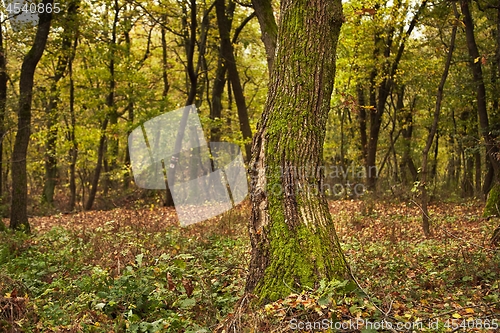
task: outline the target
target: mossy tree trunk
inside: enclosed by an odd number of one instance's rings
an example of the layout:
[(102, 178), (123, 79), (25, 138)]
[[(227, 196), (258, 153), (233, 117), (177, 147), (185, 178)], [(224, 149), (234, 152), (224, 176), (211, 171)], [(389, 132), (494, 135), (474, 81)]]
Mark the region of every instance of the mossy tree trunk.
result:
[(496, 216), (500, 216), (500, 183), (496, 182), (493, 186), (488, 195), (488, 198), (483, 214), (484, 217)]
[(277, 48), (266, 105), (252, 147), (253, 156), (250, 164), (252, 181), (251, 188), (252, 214), (249, 229), (252, 247), (252, 256), (245, 291), (255, 294), (264, 302), (285, 297), (294, 290), (314, 286), (322, 279), (335, 279), (344, 280), (350, 277), (348, 268), (336, 235), (333, 221), (322, 189), (323, 177), (321, 170), (324, 138), (335, 74), (336, 46), (343, 18), (341, 0), (282, 0), (281, 5), (281, 20), (279, 24)]

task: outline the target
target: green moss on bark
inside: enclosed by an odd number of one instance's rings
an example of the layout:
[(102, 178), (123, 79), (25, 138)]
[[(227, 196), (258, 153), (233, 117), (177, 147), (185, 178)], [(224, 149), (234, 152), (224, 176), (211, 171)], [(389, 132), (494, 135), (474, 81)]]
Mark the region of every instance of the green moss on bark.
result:
[(342, 20), (341, 0), (282, 0), (281, 5), (281, 24), (279, 28), (278, 44), (266, 107), (253, 148), (254, 155), (252, 165), (258, 169), (264, 162), (265, 176), (255, 171), (259, 185), (252, 188), (252, 223), (250, 227), (250, 235), (252, 242), (252, 257), (246, 291), (254, 293), (263, 301), (273, 301), (305, 288), (315, 287), (322, 280), (344, 280), (349, 278), (349, 271), (337, 238), (324, 193), (317, 193), (322, 183), (318, 171), (322, 164), (323, 145), (335, 73), (335, 53)]
[(483, 214), (484, 217), (488, 217), (493, 215), (500, 216), (500, 183), (496, 182), (490, 191), (488, 195), (488, 197), (485, 208)]

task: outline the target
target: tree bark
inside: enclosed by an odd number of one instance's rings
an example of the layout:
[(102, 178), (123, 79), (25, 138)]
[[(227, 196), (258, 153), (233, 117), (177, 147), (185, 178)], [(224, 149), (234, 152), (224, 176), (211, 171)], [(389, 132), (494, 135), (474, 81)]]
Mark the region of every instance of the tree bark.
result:
[[(11, 207), (10, 228), (15, 229), (23, 229), (28, 233), (30, 230), (27, 213), (27, 203), (28, 199), (26, 162), (28, 147), (30, 139), (31, 115), (31, 109), (34, 80), (34, 76), (37, 65), (43, 54), (49, 34), (52, 17), (51, 13), (44, 12), (39, 15), (39, 21), (37, 31), (31, 48), (24, 58), (21, 70), (19, 88), (18, 127), (12, 157), (12, 198)], [(52, 4), (53, 0), (43, 0), (42, 2), (46, 8), (48, 4)]]
[(246, 292), (255, 293), (262, 302), (284, 298), (294, 290), (315, 286), (322, 279), (333, 279), (344, 280), (350, 278), (349, 270), (338, 241), (323, 189), (322, 155), (335, 72), (335, 61), (336, 47), (342, 21), (342, 6), (340, 0), (282, 0), (281, 5), (281, 17), (276, 54), (266, 105), (252, 147), (253, 156), (250, 164), (252, 213), (249, 230), (252, 247), (251, 261), (246, 286)]

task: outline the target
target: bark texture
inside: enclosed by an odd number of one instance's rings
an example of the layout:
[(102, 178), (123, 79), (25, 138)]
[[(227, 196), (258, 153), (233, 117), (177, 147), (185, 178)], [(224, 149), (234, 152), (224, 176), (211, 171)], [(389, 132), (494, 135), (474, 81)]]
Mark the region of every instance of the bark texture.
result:
[(252, 213), (249, 229), (252, 247), (252, 255), (246, 287), (246, 291), (255, 294), (264, 302), (285, 297), (295, 289), (314, 286), (322, 279), (349, 279), (349, 271), (335, 232), (334, 224), (322, 189), (323, 177), (321, 170), (323, 147), (334, 79), (336, 47), (342, 21), (342, 6), (340, 0), (282, 0), (281, 5), (281, 20), (279, 26), (277, 47), (266, 105), (252, 147), (253, 156), (250, 164)]

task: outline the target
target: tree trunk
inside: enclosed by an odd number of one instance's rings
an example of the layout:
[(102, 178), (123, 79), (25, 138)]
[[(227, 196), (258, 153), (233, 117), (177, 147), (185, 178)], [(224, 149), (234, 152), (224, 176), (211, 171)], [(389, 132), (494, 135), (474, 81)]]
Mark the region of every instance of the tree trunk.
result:
[(367, 123), (366, 106), (364, 92), (362, 86), (358, 84), (357, 89), (357, 96), (359, 108), (359, 112), (358, 117), (360, 133), (361, 149), (363, 161), (364, 164), (367, 165), (367, 142), (366, 121)]
[(336, 46), (342, 21), (342, 6), (340, 0), (282, 0), (281, 5), (281, 18), (278, 36), (278, 45), (265, 108), (252, 146), (251, 174), (252, 178), (251, 191), (252, 213), (249, 229), (252, 247), (251, 261), (246, 286), (246, 292), (255, 293), (262, 302), (284, 298), (295, 289), (315, 286), (322, 279), (349, 280), (350, 274), (336, 235), (334, 225), (322, 187), (324, 178), (321, 171), (323, 147), (334, 79)]
[[(48, 104), (45, 109), (45, 113), (47, 117), (47, 140), (45, 146), (45, 176), (42, 197), (42, 202), (52, 206), (56, 183), (57, 173), (57, 166), (56, 147), (58, 130), (57, 129), (57, 113), (56, 109), (57, 107), (56, 96), (51, 96)], [(56, 94), (57, 82), (52, 82), (53, 86), (51, 88), (51, 95)]]
[[(437, 91), (435, 108), (432, 126), (427, 138), (427, 141), (422, 154), (421, 176), (420, 181), (421, 198), (422, 212), (422, 226), (424, 234), (427, 237), (431, 235), (429, 219), (428, 204), (429, 199), (427, 191), (427, 166), (428, 154), (432, 144), (435, 135), (437, 131), (437, 129), (443, 96), (443, 92), (451, 63), (454, 49), (457, 29), (457, 25), (454, 23), (452, 30), (448, 54), (443, 72)], [(458, 17), (458, 13), (456, 9), (456, 6), (453, 2), (453, 8), (456, 19)]]
[[(73, 61), (74, 57), (72, 57), (69, 62), (68, 66), (69, 68), (70, 90), (69, 102), (70, 120), (70, 124), (67, 124), (67, 139), (71, 144), (69, 151), (70, 164), (69, 167), (69, 186), (70, 192), (69, 211), (73, 211), (75, 209), (76, 199), (76, 165), (78, 153), (78, 144), (76, 140), (75, 132), (76, 124), (76, 119), (74, 107), (75, 101), (74, 87), (73, 70)], [(75, 38), (73, 49), (73, 56), (76, 49), (77, 43), (77, 38)]]
[(221, 132), (220, 125), (218, 124), (222, 116), (222, 96), (224, 89), (226, 81), (226, 71), (227, 65), (225, 67), (221, 48), (219, 51), (219, 55), (214, 84), (212, 88), (212, 106), (211, 110), (210, 117), (214, 122), (210, 130), (210, 142), (220, 142)]
[[(12, 157), (12, 195), (10, 225), (11, 229), (23, 229), (28, 233), (30, 230), (27, 213), (27, 204), (28, 198), (26, 160), (30, 136), (32, 93), (33, 95), (34, 76), (37, 65), (44, 52), (50, 29), (52, 14), (44, 12), (39, 15), (39, 21), (37, 31), (31, 48), (24, 58), (21, 70), (19, 88), (18, 127)], [(47, 4), (52, 4), (53, 0), (43, 0), (42, 2), (46, 8)]]
[(106, 142), (107, 139), (106, 134), (106, 130), (108, 125), (109, 119), (106, 117), (102, 125), (100, 139), (98, 149), (98, 158), (91, 183), (91, 188), (89, 192), (89, 195), (84, 207), (85, 210), (91, 210), (94, 203), (97, 192), (100, 177), (104, 158)]
[[(3, 165), (3, 141), (6, 131), (4, 119), (6, 114), (7, 83), (8, 82), (7, 77), (6, 59), (3, 41), (3, 26), (0, 21), (0, 204), (3, 205), (3, 190), (4, 186), (3, 177), (4, 172)], [(2, 220), (3, 214), (0, 214), (0, 231), (7, 229)]]
[(261, 33), (261, 38), (264, 44), (265, 50), (266, 52), (269, 74), (270, 76), (273, 68), (273, 66), (276, 48), (276, 42), (278, 29), (274, 15), (271, 0), (252, 0), (252, 4), (253, 6), (259, 22)]
[(3, 26), (1, 21), (0, 24), (0, 203), (3, 196), (3, 190), (4, 186), (3, 179), (3, 143), (4, 137), (6, 133), (5, 122), (6, 109), (7, 89), (7, 73), (5, 52), (4, 48), (3, 39)]
[[(409, 109), (405, 110), (403, 107), (402, 110), (401, 132), (403, 137), (403, 154), (400, 167), (402, 175), (402, 179), (403, 183), (407, 186), (412, 186), (418, 177), (418, 172), (413, 161), (411, 154), (411, 144), (413, 132), (413, 111), (415, 107), (416, 98), (414, 98)], [(400, 95), (401, 96), (397, 97), (402, 99), (404, 92), (404, 87), (402, 87), (400, 91)], [(408, 176), (407, 171), (410, 171)]]
[[(111, 38), (109, 45), (109, 62), (108, 67), (109, 71), (108, 92), (106, 99), (107, 112), (106, 119), (106, 123), (109, 123), (110, 135), (106, 136), (105, 133), (100, 135), (105, 135), (103, 150), (103, 159), (104, 173), (103, 182), (104, 196), (106, 196), (111, 185), (110, 173), (116, 168), (116, 163), (119, 147), (119, 143), (116, 133), (118, 122), (120, 115), (115, 104), (116, 86), (115, 68), (116, 62), (116, 53), (118, 46), (117, 42), (118, 34), (118, 25), (120, 18), (120, 12), (122, 8), (119, 4), (118, 0), (114, 0), (113, 10), (114, 16), (112, 25)], [(101, 167), (97, 166), (95, 170), (99, 170), (99, 176), (100, 178)], [(97, 192), (97, 187), (94, 191), (92, 188), (91, 192)], [(90, 199), (86, 204), (89, 205)], [(96, 185), (97, 186), (98, 179)]]
[[(497, 155), (498, 151), (493, 135), (490, 128), (487, 110), (486, 91), (482, 69), (480, 55), (474, 35), (474, 25), (471, 13), (469, 7), (469, 0), (462, 0), (460, 3), (462, 12), (464, 16), (464, 20), (467, 45), (470, 59), (470, 65), (472, 72), (474, 82), (476, 86), (476, 93), (477, 109), (481, 131), (486, 148), (494, 173), (494, 187), (500, 187), (500, 183), (499, 164)], [(495, 207), (499, 205), (500, 201), (494, 201), (500, 199), (496, 194), (489, 195), (484, 213), (486, 216), (490, 207)]]

